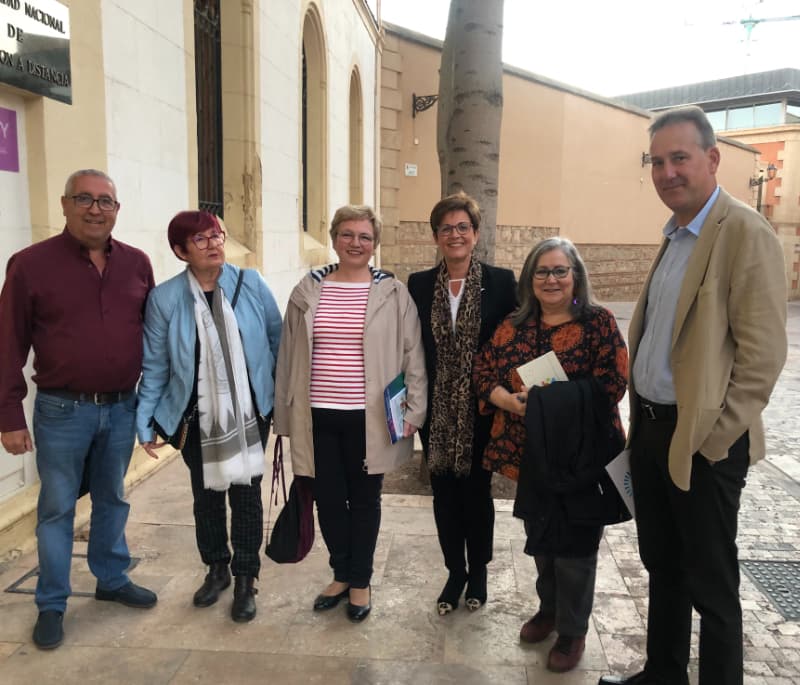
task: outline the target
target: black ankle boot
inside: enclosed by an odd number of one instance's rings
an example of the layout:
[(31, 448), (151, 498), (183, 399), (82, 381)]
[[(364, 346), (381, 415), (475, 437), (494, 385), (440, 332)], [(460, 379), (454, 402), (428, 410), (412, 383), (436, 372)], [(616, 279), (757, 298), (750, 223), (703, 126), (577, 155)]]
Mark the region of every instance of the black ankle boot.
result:
[(465, 596), (465, 604), (470, 611), (476, 610), (485, 604), (487, 597), (487, 567), (484, 565), (470, 569)]
[(193, 600), (194, 605), (198, 607), (207, 607), (213, 605), (218, 600), (220, 592), (228, 587), (231, 581), (231, 576), (227, 562), (217, 562), (210, 565), (209, 570), (201, 587), (195, 592)]
[(252, 620), (256, 614), (255, 594), (257, 594), (257, 590), (253, 586), (255, 578), (251, 576), (236, 576), (234, 580), (234, 597), (231, 612), (232, 619), (237, 622), (247, 622)]
[(437, 607), (439, 615), (445, 615), (451, 612), (457, 608), (467, 580), (467, 575), (465, 570), (455, 572), (450, 572), (448, 579), (437, 601)]

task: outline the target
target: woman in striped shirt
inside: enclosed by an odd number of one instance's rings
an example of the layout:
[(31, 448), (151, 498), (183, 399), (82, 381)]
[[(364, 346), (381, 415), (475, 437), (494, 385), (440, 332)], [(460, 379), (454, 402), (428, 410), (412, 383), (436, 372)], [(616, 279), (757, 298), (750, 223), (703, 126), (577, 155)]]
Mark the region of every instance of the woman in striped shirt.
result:
[[(336, 211), (329, 234), (340, 262), (312, 271), (292, 291), (286, 310), (276, 376), (275, 434), (290, 436), (294, 475), (315, 477), (314, 493), (321, 532), (328, 548), (334, 579), (314, 601), (314, 610), (331, 609), (346, 597), (348, 618), (361, 622), (371, 610), (370, 580), (380, 521), (380, 502), (383, 474), (411, 458), (414, 433), (424, 421), (427, 403), (427, 383), (417, 310), (404, 285), (391, 275), (369, 265), (380, 238), (381, 222), (368, 206), (345, 206)], [(403, 438), (391, 444), (383, 398), (385, 387), (402, 372), (408, 392)]]

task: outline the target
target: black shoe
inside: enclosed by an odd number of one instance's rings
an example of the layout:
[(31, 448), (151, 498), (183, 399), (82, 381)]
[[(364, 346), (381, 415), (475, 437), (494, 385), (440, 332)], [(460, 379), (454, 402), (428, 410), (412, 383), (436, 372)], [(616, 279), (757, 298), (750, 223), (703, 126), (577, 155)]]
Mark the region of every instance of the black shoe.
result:
[(366, 605), (353, 605), (348, 598), (347, 609), (347, 617), (353, 622), (361, 622), (368, 616), (371, 610), (371, 586), (369, 592), (370, 599)]
[(115, 590), (103, 590), (98, 587), (95, 593), (95, 599), (103, 601), (114, 601), (129, 607), (136, 608), (151, 608), (157, 603), (157, 595), (153, 592), (143, 587), (137, 585), (130, 581), (127, 584)]
[(448, 579), (437, 601), (437, 607), (439, 615), (445, 615), (455, 610), (458, 606), (461, 595), (467, 582), (467, 575), (465, 570), (458, 572), (450, 572)]
[(39, 613), (37, 621), (33, 631), (33, 640), (35, 644), (39, 649), (46, 650), (54, 649), (62, 643), (64, 635), (63, 630), (63, 612), (52, 610), (47, 610)]
[(347, 588), (336, 595), (331, 595), (319, 594), (314, 601), (313, 608), (314, 611), (322, 611), (334, 608), (338, 605), (341, 600), (347, 598), (349, 595), (349, 588)]
[(236, 576), (234, 583), (234, 597), (231, 612), (231, 617), (236, 622), (247, 622), (252, 620), (256, 614), (255, 594), (257, 594), (257, 590), (253, 586), (255, 578), (251, 576)]
[(224, 562), (217, 562), (211, 564), (208, 572), (202, 585), (195, 593), (193, 599), (194, 606), (201, 607), (207, 607), (212, 605), (217, 602), (220, 592), (228, 587), (231, 582), (231, 578), (228, 563)]
[(466, 588), (465, 599), (465, 605), (469, 611), (475, 611), (485, 604), (487, 597), (487, 569), (485, 565), (475, 568), (477, 569), (470, 568), (469, 576)]
[(603, 676), (598, 680), (598, 685), (658, 685), (657, 682), (649, 679), (644, 672), (640, 672), (628, 677), (611, 675)]

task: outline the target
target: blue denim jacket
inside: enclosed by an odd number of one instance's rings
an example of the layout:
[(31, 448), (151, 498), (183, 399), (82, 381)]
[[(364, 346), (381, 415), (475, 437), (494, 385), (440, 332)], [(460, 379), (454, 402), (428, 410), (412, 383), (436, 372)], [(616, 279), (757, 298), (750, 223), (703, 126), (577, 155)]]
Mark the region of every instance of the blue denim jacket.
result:
[[(171, 436), (175, 433), (189, 402), (196, 372), (195, 364), (196, 327), (193, 298), (185, 271), (154, 288), (148, 298), (145, 311), (143, 374), (139, 385), (136, 424), (139, 441), (143, 443), (155, 440), (153, 419)], [(234, 312), (239, 326), (249, 378), (254, 392), (258, 412), (264, 417), (272, 411), (274, 398), (274, 373), (282, 327), (282, 318), (276, 302), (267, 284), (257, 271), (246, 268)], [(240, 268), (225, 263), (218, 283), (229, 300), (233, 297)]]

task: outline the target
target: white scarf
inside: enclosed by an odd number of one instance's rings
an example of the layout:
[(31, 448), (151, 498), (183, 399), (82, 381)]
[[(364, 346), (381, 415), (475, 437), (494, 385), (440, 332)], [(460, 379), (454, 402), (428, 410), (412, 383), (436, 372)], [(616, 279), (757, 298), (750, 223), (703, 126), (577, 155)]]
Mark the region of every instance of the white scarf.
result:
[(212, 312), (205, 295), (191, 270), (186, 269), (194, 302), (194, 310), (200, 349), (198, 371), (198, 411), (204, 486), (208, 489), (224, 491), (232, 484), (250, 485), (252, 478), (264, 474), (264, 452), (260, 437), (251, 395), (245, 359), (235, 314), (218, 282), (215, 286)]

